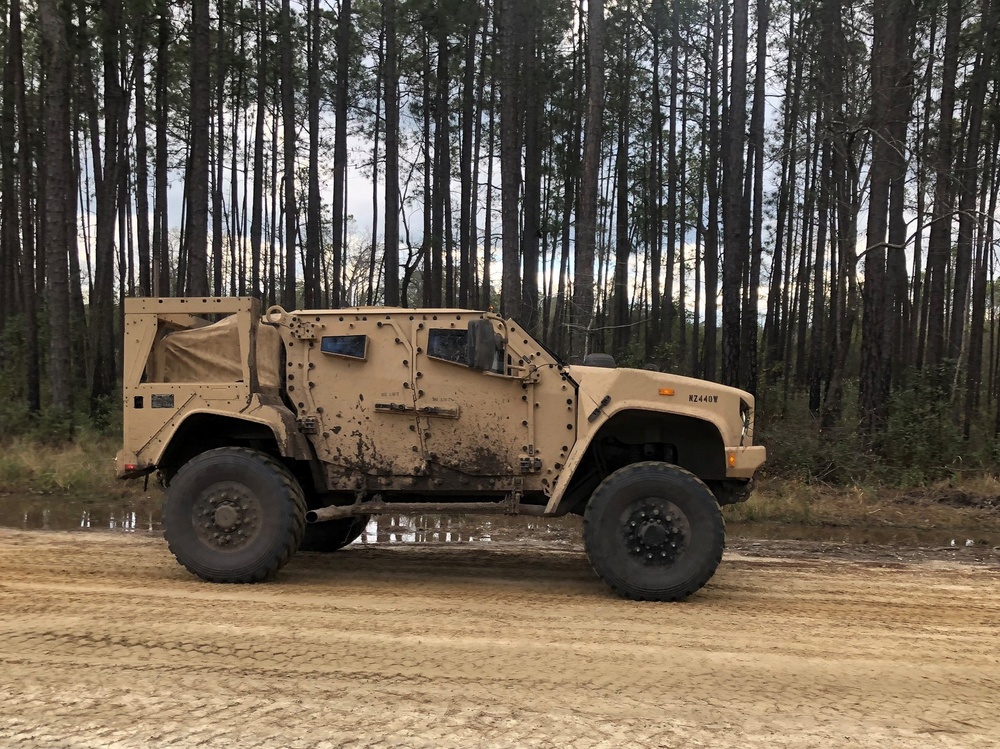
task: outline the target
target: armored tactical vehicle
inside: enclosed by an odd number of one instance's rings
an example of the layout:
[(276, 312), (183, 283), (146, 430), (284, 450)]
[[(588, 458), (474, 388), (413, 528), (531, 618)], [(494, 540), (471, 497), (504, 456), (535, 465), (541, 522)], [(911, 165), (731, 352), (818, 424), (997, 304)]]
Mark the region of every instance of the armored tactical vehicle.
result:
[(597, 574), (619, 594), (635, 599), (678, 600), (701, 588), (715, 572), (724, 550), (725, 530), (720, 505), (744, 500), (766, 450), (753, 444), (754, 398), (746, 392), (704, 381), (644, 370), (615, 368), (608, 357), (598, 357), (599, 366), (567, 365), (513, 321), (491, 313), (457, 309), (363, 308), (291, 311), (273, 307), (262, 314), (259, 301), (251, 298), (139, 298), (125, 300), (124, 445), (117, 457), (118, 476), (131, 479), (157, 471), (166, 489), (163, 516), (167, 544), (180, 563), (205, 581), (251, 583), (272, 577), (298, 549), (335, 550), (357, 539), (370, 515), (394, 512), (582, 515), (585, 550)]

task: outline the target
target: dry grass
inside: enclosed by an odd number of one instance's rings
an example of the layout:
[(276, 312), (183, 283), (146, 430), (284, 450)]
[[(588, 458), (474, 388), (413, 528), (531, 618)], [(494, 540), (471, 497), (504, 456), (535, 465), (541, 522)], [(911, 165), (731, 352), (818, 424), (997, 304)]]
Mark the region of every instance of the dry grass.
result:
[(52, 445), (30, 438), (15, 438), (0, 444), (0, 493), (71, 494), (78, 496), (102, 496), (106, 497), (125, 496), (137, 491), (142, 487), (132, 482), (117, 482), (114, 473), (114, 457), (120, 445), (118, 439), (102, 436), (88, 435), (73, 443)]
[[(751, 499), (745, 503), (724, 508), (728, 521), (749, 523), (777, 523), (818, 526), (915, 528), (920, 529), (977, 528), (989, 532), (1000, 532), (1000, 479), (985, 475), (975, 475), (915, 488), (903, 489), (883, 486), (865, 487), (837, 487), (794, 479), (765, 478), (760, 481)], [(138, 496), (142, 494), (142, 481), (121, 482), (114, 475), (114, 456), (120, 445), (117, 437), (89, 434), (70, 444), (51, 445), (37, 439), (16, 438), (0, 443), (0, 493), (69, 495), (85, 498), (109, 498)]]
[(888, 527), (929, 529), (966, 528), (975, 527), (992, 532), (1000, 531), (1000, 481), (992, 477), (979, 476), (941, 482), (925, 487), (904, 489), (881, 486), (873, 487), (835, 487), (796, 480), (778, 479), (761, 480), (749, 502), (724, 508), (727, 520), (750, 523), (776, 523), (854, 527)]

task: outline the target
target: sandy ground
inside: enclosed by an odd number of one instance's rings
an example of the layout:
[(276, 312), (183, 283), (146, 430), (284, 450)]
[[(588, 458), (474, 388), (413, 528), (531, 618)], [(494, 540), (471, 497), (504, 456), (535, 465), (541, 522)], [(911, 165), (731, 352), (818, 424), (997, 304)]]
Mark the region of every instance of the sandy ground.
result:
[(996, 554), (941, 558), (774, 542), (736, 544), (707, 588), (684, 604), (639, 604), (613, 598), (593, 574), (579, 548), (540, 543), (356, 546), (332, 555), (299, 554), (273, 583), (246, 588), (199, 583), (174, 562), (161, 539), (145, 535), (0, 530), (0, 747), (609, 747), (995, 747), (1000, 745), (1000, 569)]

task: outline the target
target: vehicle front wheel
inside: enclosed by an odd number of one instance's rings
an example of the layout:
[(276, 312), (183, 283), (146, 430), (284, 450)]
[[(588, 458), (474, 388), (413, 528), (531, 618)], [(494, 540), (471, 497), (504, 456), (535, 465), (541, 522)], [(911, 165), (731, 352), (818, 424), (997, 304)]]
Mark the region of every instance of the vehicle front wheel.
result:
[(304, 528), (305, 502), (300, 485), (285, 466), (268, 454), (244, 448), (226, 447), (204, 452), (185, 464), (172, 479), (165, 495), (163, 514), (167, 544), (179, 562), (192, 573), (207, 581), (225, 583), (250, 583), (268, 579), (286, 564), (301, 543)]
[(594, 570), (618, 594), (636, 600), (676, 601), (687, 597), (705, 585), (719, 566), (725, 544), (725, 527), (720, 508), (710, 489), (696, 476), (678, 466), (650, 461), (629, 465), (609, 475), (592, 494), (584, 514), (584, 545)]

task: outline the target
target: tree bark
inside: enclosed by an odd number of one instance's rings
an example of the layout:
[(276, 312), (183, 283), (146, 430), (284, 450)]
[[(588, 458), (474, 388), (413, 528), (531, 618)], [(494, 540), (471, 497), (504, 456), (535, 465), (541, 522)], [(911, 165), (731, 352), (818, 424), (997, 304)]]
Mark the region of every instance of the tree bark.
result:
[(184, 293), (190, 296), (208, 296), (207, 266), (210, 123), (211, 82), (210, 78), (211, 62), (209, 4), (208, 0), (193, 0), (190, 63), (190, 161), (186, 183), (186, 221), (184, 233), (184, 251), (186, 258), (186, 279)]
[(350, 43), (352, 0), (341, 0), (336, 36), (337, 68), (335, 104), (334, 169), (332, 220), (333, 287), (332, 292), (333, 307), (337, 307), (344, 303), (341, 287), (344, 258), (344, 207), (346, 192), (348, 103), (349, 99)]
[(500, 0), (499, 7), (500, 57), (505, 61), (500, 70), (500, 140), (502, 269), (501, 314), (521, 317), (522, 284), (520, 248), (520, 210), (522, 127), (521, 70), (523, 66), (523, 0)]
[(70, 138), (69, 97), (70, 54), (67, 39), (68, 20), (62, 12), (62, 4), (54, 0), (38, 0), (37, 8), (42, 37), (46, 95), (44, 108), (45, 112), (45, 212), (44, 219), (50, 347), (49, 354), (49, 377), (53, 417), (69, 422), (73, 407), (73, 393), (71, 385), (70, 338), (70, 318), (67, 259), (71, 247), (67, 233), (67, 208), (76, 201), (72, 178)]
[(303, 272), (305, 301), (306, 308), (318, 308), (321, 304), (320, 279), (320, 264), (322, 251), (321, 230), (321, 205), (319, 179), (319, 107), (320, 95), (319, 64), (321, 38), (319, 0), (309, 0), (309, 27), (310, 37), (309, 48), (307, 101), (309, 133), (308, 194), (305, 264)]
[(115, 353), (115, 320), (114, 315), (115, 297), (114, 278), (115, 256), (115, 234), (119, 208), (118, 201), (122, 166), (121, 150), (125, 137), (125, 102), (120, 80), (120, 34), (123, 27), (123, 10), (121, 0), (112, 0), (104, 5), (101, 44), (104, 72), (104, 159), (97, 208), (97, 234), (95, 247), (94, 290), (90, 302), (90, 343), (92, 356), (90, 406), (92, 417), (103, 417), (111, 405), (108, 401), (114, 390), (116, 378)]
[(586, 111), (580, 185), (580, 206), (576, 229), (576, 241), (574, 257), (574, 277), (571, 314), (569, 318), (571, 325), (570, 351), (579, 362), (588, 353), (590, 329), (594, 313), (594, 270), (597, 224), (597, 205), (604, 106), (605, 65), (604, 58), (605, 33), (604, 0), (588, 0), (587, 90)]
[(723, 339), (722, 344), (722, 380), (725, 385), (740, 386), (739, 366), (740, 362), (740, 292), (744, 269), (749, 251), (746, 232), (743, 183), (744, 169), (744, 144), (746, 121), (747, 55), (748, 33), (748, 0), (735, 0), (733, 5), (732, 32), (732, 52), (730, 96), (723, 140), (725, 151), (723, 166), (723, 190), (725, 197), (723, 205), (724, 244), (722, 310)]
[[(928, 323), (924, 365), (933, 369), (939, 368), (946, 353), (945, 301), (946, 269), (950, 253), (953, 216), (954, 184), (953, 168), (954, 164), (953, 120), (962, 12), (962, 0), (948, 0), (939, 107), (939, 135), (935, 162), (936, 180), (934, 198), (933, 216), (928, 244), (928, 275), (926, 287), (928, 298)], [(941, 379), (942, 384), (948, 380), (946, 376)]]
[(385, 305), (395, 306), (400, 304), (399, 273), (399, 124), (398, 98), (399, 84), (396, 21), (396, 0), (384, 0), (383, 11), (385, 31), (385, 54), (383, 87), (385, 102), (385, 183), (384, 278)]

